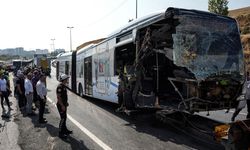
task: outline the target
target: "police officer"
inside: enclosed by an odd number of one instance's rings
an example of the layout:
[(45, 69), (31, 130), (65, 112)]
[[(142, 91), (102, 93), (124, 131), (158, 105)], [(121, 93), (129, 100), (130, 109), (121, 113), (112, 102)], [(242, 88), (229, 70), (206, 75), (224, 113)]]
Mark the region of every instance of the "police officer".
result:
[(67, 138), (67, 135), (72, 134), (72, 131), (68, 130), (66, 126), (67, 113), (68, 101), (67, 90), (66, 86), (68, 83), (69, 76), (62, 74), (60, 77), (60, 82), (61, 82), (57, 87), (56, 91), (57, 97), (57, 106), (60, 116), (61, 119), (59, 125), (59, 137), (62, 138)]

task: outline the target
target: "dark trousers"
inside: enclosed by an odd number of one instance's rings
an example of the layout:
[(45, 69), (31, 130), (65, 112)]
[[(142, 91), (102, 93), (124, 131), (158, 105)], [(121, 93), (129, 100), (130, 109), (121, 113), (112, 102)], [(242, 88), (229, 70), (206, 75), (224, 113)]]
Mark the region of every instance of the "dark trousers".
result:
[(39, 121), (43, 121), (44, 120), (44, 116), (43, 118), (44, 115), (45, 107), (46, 102), (43, 102), (45, 101), (38, 96), (39, 104), (40, 104), (39, 111)]
[(247, 99), (247, 110), (248, 114), (247, 115), (247, 119), (250, 119), (250, 99)]
[(1, 105), (4, 110), (4, 106), (3, 104), (4, 98), (6, 102), (8, 107), (10, 108), (10, 106), (8, 96), (8, 92), (6, 91), (2, 91), (1, 100)]
[(26, 106), (27, 100), (26, 102), (26, 98), (24, 94), (18, 94), (18, 102), (19, 108), (24, 108), (22, 107)]
[(37, 102), (37, 93), (35, 89), (33, 92), (33, 101), (34, 103)]
[(67, 112), (67, 107), (66, 107), (64, 112), (63, 112), (60, 104), (57, 104), (57, 108), (60, 115), (61, 121), (60, 119), (59, 128), (59, 133), (62, 134), (67, 132), (68, 130), (66, 126)]

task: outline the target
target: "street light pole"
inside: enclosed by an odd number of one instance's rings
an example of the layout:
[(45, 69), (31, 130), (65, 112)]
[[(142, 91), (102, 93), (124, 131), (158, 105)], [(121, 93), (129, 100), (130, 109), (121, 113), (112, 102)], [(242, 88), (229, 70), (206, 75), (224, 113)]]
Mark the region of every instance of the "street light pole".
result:
[(137, 18), (137, 14), (138, 4), (137, 0), (136, 1), (136, 20)]
[(52, 40), (52, 44), (53, 52), (55, 52), (55, 43), (54, 45), (55, 38), (52, 38), (54, 39), (50, 39)]
[(72, 42), (71, 29), (75, 27), (66, 27), (69, 28), (70, 32), (70, 50), (72, 53)]

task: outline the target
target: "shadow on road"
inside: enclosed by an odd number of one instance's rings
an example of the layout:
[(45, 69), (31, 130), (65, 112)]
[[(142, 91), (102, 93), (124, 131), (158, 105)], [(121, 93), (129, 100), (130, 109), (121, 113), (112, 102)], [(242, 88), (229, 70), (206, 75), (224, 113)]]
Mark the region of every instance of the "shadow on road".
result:
[[(85, 100), (100, 108), (105, 111), (107, 111), (106, 115), (108, 116), (113, 115), (123, 120), (128, 123), (126, 123), (121, 125), (122, 126), (126, 126), (131, 128), (138, 132), (155, 137), (161, 141), (165, 142), (174, 143), (181, 146), (196, 149), (215, 150), (224, 149), (223, 147), (214, 141), (213, 140), (208, 142), (202, 139), (205, 138), (201, 135), (191, 135), (193, 134), (189, 129), (184, 127), (185, 126), (180, 126), (180, 130), (176, 129), (176, 125), (174, 124), (164, 124), (156, 120), (155, 115), (153, 111), (141, 111), (134, 113), (129, 116), (124, 113), (118, 113), (114, 111), (118, 108), (118, 105), (116, 104), (105, 101), (98, 100), (93, 98), (85, 97), (84, 98)], [(92, 116), (91, 113), (87, 115), (89, 115), (93, 117), (97, 117), (97, 120), (99, 120), (98, 117), (106, 117), (104, 116), (100, 116), (96, 114)], [(214, 144), (210, 144), (211, 141)], [(153, 141), (148, 141), (149, 143)], [(72, 107), (71, 105), (68, 107)]]
[[(22, 117), (29, 117), (34, 126), (34, 128), (32, 128), (28, 131), (30, 131), (30, 134), (36, 134), (44, 138), (42, 138), (35, 142), (39, 142), (40, 141), (39, 147), (47, 147), (49, 150), (48, 146), (49, 147), (52, 145), (54, 145), (55, 149), (63, 149), (82, 150), (86, 150), (89, 149), (85, 146), (84, 141), (80, 140), (78, 140), (74, 137), (72, 136), (68, 136), (68, 138), (64, 140), (65, 139), (61, 139), (58, 137), (59, 129), (53, 125), (60, 123), (58, 122), (59, 120), (58, 119), (54, 120), (51, 120), (55, 118), (49, 118), (50, 120), (50, 122), (44, 124), (40, 124), (38, 121), (38, 114), (34, 116), (19, 116)], [(33, 141), (35, 139), (34, 135), (33, 135), (26, 137), (25, 132), (23, 134), (21, 131), (21, 135), (24, 135), (27, 139), (21, 142), (24, 149), (29, 148), (31, 147), (28, 144), (27, 146), (27, 142)], [(24, 123), (26, 122), (27, 124), (27, 120), (25, 121), (20, 121)], [(43, 131), (47, 131), (47, 133), (45, 132)], [(62, 144), (65, 143), (67, 144)]]
[(1, 114), (2, 120), (4, 120), (6, 122), (12, 121), (10, 119), (11, 115), (10, 110), (6, 111), (5, 109), (3, 110), (2, 111), (2, 116)]
[(64, 140), (65, 142), (70, 143), (72, 150), (88, 150), (88, 148), (84, 145), (84, 141), (75, 139), (74, 137), (70, 136), (69, 135), (68, 139)]
[[(65, 142), (71, 145), (72, 150), (87, 150), (89, 149), (85, 146), (84, 141), (75, 139), (75, 138), (69, 135), (67, 139), (61, 139)], [(44, 126), (48, 129), (47, 130), (52, 137), (57, 137), (58, 135), (59, 129), (51, 124), (47, 124)]]
[(184, 126), (186, 125), (176, 124), (171, 122), (165, 123), (163, 123), (156, 119), (155, 114), (155, 112), (151, 110), (142, 110), (137, 112), (133, 112), (130, 116), (124, 113), (119, 113), (115, 112), (117, 105), (109, 102), (103, 101), (98, 100), (93, 98), (88, 98), (84, 97), (86, 100), (95, 105), (124, 120), (129, 123), (123, 125), (133, 128), (138, 132), (139, 132), (153, 136), (164, 142), (170, 142), (175, 143), (179, 145), (186, 145), (187, 147), (191, 147), (197, 149), (217, 150), (224, 149), (223, 146), (218, 143), (213, 139), (212, 140), (211, 136), (205, 135), (198, 132), (195, 132), (188, 127)]

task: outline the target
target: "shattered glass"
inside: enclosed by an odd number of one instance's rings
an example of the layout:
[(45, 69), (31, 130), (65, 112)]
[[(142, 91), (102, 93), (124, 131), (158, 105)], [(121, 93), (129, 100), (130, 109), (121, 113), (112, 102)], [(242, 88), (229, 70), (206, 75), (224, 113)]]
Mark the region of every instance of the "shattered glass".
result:
[(179, 22), (179, 23), (176, 27), (176, 33), (172, 35), (174, 43), (173, 46), (173, 59), (174, 63), (178, 66), (185, 67), (195, 75), (196, 79), (203, 80), (210, 76), (223, 74), (224, 73), (229, 73), (229, 74), (233, 72), (239, 75), (239, 76), (243, 74), (244, 69), (243, 60), (243, 55), (237, 24), (233, 21), (229, 19), (225, 18), (218, 18), (212, 17), (208, 18), (196, 16), (188, 15), (183, 15), (181, 16), (176, 16)]

